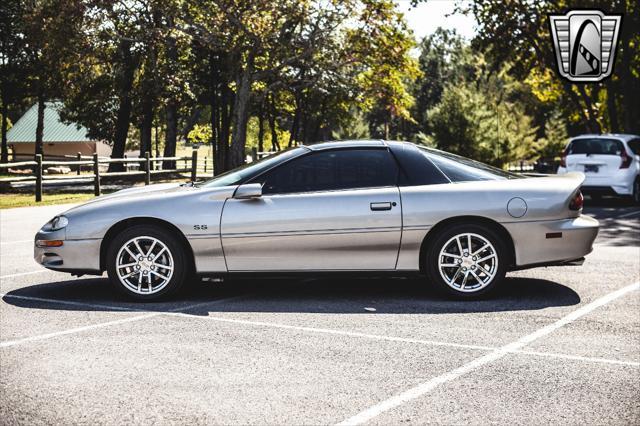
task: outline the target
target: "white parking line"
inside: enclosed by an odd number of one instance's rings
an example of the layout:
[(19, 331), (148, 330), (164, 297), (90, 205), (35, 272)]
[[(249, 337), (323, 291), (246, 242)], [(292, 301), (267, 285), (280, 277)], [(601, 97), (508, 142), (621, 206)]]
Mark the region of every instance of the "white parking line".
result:
[(357, 414), (339, 423), (338, 425), (358, 425), (368, 421), (383, 413), (424, 395), (428, 393), (440, 385), (448, 382), (490, 363), (494, 362), (536, 340), (547, 335), (604, 305), (632, 291), (640, 289), (640, 283), (634, 283), (604, 296), (574, 311), (557, 321), (515, 341), (499, 348), (486, 355), (475, 359), (455, 369), (403, 392), (364, 410)]
[[(183, 310), (188, 310), (203, 306), (213, 305), (251, 296), (252, 295), (243, 295), (209, 301), (176, 308), (167, 312), (158, 312), (147, 311), (145, 314), (123, 319), (104, 322), (94, 324), (60, 331), (8, 341), (0, 342), (0, 348), (13, 346), (28, 342), (43, 340), (54, 337), (77, 333), (118, 324), (141, 320), (161, 315), (167, 313), (171, 313)], [(87, 304), (76, 302), (62, 301), (54, 299), (33, 298), (26, 296), (22, 296), (21, 299), (28, 300), (30, 299), (40, 301), (44, 301), (52, 303), (72, 304), (77, 306), (96, 307), (100, 305)], [(10, 296), (6, 294), (4, 297)], [(111, 306), (104, 306), (111, 308)]]
[(635, 210), (637, 211), (634, 211), (627, 213), (614, 217), (614, 219), (624, 218), (627, 217), (632, 216), (638, 214), (640, 214), (640, 210)]
[[(164, 315), (180, 316), (199, 319), (205, 319), (219, 322), (286, 329), (308, 332), (329, 334), (388, 341), (460, 348), (473, 350), (494, 351), (499, 349), (495, 347), (475, 345), (420, 339), (406, 338), (371, 334), (331, 329), (298, 326), (268, 322), (253, 321), (207, 316), (199, 316), (178, 311), (190, 310), (202, 306), (208, 306), (220, 301), (228, 302), (238, 299), (244, 299), (252, 295), (241, 295), (179, 308), (166, 312), (159, 312)], [(138, 312), (144, 311), (140, 309), (116, 306), (37, 297), (8, 294), (0, 293), (0, 298), (5, 298), (75, 306), (81, 307), (119, 311)], [(580, 356), (556, 353), (524, 350), (513, 350), (511, 353), (575, 360), (589, 362), (631, 366), (640, 366), (639, 362)]]
[(42, 273), (47, 272), (55, 272), (46, 269), (42, 269), (42, 270), (26, 272), (11, 274), (0, 276), (0, 279), (12, 278), (15, 277), (29, 275)]
[(620, 365), (636, 367), (640, 367), (640, 362), (629, 361), (609, 359), (605, 358), (593, 357), (588, 357), (556, 353), (522, 350), (515, 350), (510, 353), (518, 354), (538, 356), (545, 357), (565, 359), (586, 362), (601, 363), (605, 364)]
[(77, 333), (118, 324), (120, 324), (149, 318), (161, 315), (160, 311), (155, 313), (150, 313), (122, 319), (99, 323), (87, 326), (79, 327), (56, 332), (39, 335), (10, 341), (0, 342), (0, 348), (3, 348), (18, 345), (23, 343), (47, 339), (60, 336)]
[[(408, 338), (353, 332), (341, 330), (290, 325), (278, 323), (246, 320), (209, 316), (197, 316), (182, 312), (180, 313), (164, 313), (167, 315), (180, 316), (226, 323), (285, 329), (315, 333), (336, 335), (369, 339), (387, 341), (420, 344), (435, 346), (453, 347), (472, 350), (493, 351), (501, 349), (497, 347), (475, 345), (420, 339)], [(640, 367), (640, 362), (591, 357), (587, 357), (557, 353), (532, 351), (519, 349), (509, 350), (510, 353), (583, 361), (599, 363)]]
[(495, 349), (494, 347), (463, 344), (439, 341), (397, 337), (346, 331), (333, 329), (298, 326), (278, 323), (255, 321), (209, 316), (198, 316), (185, 313), (165, 313), (168, 315), (179, 316), (228, 323), (294, 330), (306, 332), (328, 334), (379, 340), (399, 342), (423, 344), (435, 346), (442, 346), (468, 349), (490, 351)]

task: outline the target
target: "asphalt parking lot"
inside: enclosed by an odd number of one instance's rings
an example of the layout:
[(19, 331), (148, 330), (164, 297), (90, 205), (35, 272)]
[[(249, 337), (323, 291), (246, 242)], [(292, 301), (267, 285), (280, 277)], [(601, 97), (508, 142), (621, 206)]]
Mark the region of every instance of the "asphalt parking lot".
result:
[(191, 290), (172, 303), (131, 304), (110, 291), (105, 278), (72, 277), (42, 269), (32, 261), (32, 236), (42, 224), (68, 206), (26, 208), (0, 211), (0, 423), (113, 424), (119, 423), (300, 424), (370, 423), (375, 424), (548, 424), (640, 424), (640, 209), (607, 199), (603, 204), (587, 207), (585, 212), (601, 220), (602, 228), (595, 247), (583, 266), (544, 268), (510, 273), (504, 286), (492, 299), (475, 302), (457, 302), (442, 298), (419, 279), (383, 279), (229, 280), (223, 283), (193, 283)]

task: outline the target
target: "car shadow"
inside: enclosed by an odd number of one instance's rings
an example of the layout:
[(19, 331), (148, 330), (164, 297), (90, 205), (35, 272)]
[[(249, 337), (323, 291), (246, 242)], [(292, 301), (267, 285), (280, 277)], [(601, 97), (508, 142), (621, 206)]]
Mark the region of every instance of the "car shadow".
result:
[[(577, 305), (581, 299), (575, 291), (564, 285), (546, 280), (516, 277), (508, 277), (502, 286), (487, 299), (472, 301), (460, 301), (447, 298), (419, 279), (405, 278), (348, 278), (290, 279), (230, 279), (222, 283), (195, 283), (178, 297), (166, 302), (140, 303), (130, 302), (115, 292), (104, 278), (81, 279), (34, 285), (10, 291), (2, 298), (6, 303), (18, 307), (33, 309), (77, 311), (121, 311), (182, 312), (202, 316), (223, 312), (230, 313), (290, 313), (369, 314), (373, 312), (392, 314), (430, 314), (469, 313), (536, 310), (552, 307)], [(66, 303), (52, 303), (51, 299)]]

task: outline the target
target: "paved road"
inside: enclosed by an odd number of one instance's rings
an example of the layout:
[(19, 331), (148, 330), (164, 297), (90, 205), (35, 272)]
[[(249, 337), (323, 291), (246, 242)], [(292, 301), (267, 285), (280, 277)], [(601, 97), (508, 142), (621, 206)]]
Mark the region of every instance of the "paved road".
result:
[(406, 279), (231, 280), (221, 284), (194, 283), (192, 290), (176, 302), (139, 305), (125, 302), (110, 290), (104, 278), (79, 278), (43, 270), (33, 263), (31, 239), (38, 226), (67, 206), (41, 207), (1, 211), (0, 300), (0, 423), (105, 423), (328, 424), (345, 423), (526, 424), (639, 424), (640, 415), (640, 307), (640, 265), (640, 211), (622, 203), (586, 208), (605, 225), (593, 252), (582, 267), (543, 268), (509, 274), (506, 284), (493, 299), (471, 303), (444, 300), (421, 281)]

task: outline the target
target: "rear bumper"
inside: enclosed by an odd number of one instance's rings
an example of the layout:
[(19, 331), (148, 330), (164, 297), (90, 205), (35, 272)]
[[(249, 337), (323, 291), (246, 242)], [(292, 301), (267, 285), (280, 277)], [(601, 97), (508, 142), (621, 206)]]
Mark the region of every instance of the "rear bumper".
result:
[(543, 264), (560, 264), (574, 261), (583, 257), (592, 251), (592, 247), (599, 229), (599, 224), (597, 220), (585, 215), (578, 216), (580, 217), (551, 221), (508, 223), (503, 224), (512, 237), (515, 249), (515, 263), (516, 269)]
[(604, 195), (619, 196), (632, 195), (633, 189), (632, 185), (628, 186), (623, 185), (609, 186), (583, 185), (581, 188), (582, 193), (586, 195)]
[[(585, 179), (581, 187), (581, 191), (586, 194), (595, 194), (620, 196), (631, 195), (633, 192), (633, 184), (638, 174), (638, 172), (635, 166), (623, 169), (617, 169), (603, 175), (598, 173), (585, 173)], [(564, 174), (568, 172), (568, 169), (562, 167), (558, 169), (558, 174)]]

